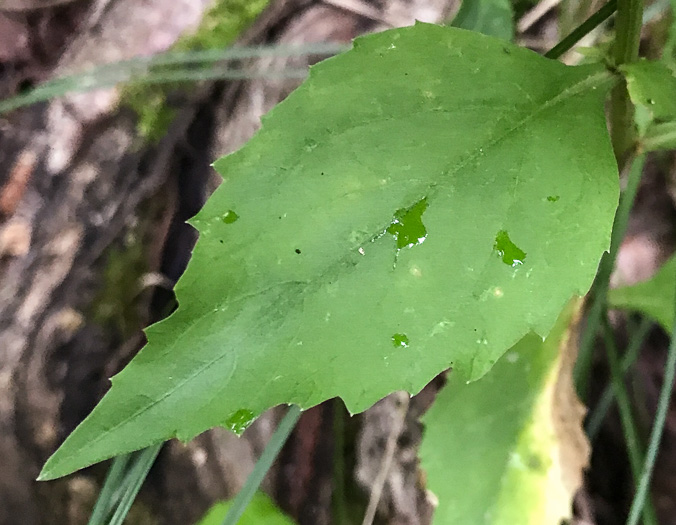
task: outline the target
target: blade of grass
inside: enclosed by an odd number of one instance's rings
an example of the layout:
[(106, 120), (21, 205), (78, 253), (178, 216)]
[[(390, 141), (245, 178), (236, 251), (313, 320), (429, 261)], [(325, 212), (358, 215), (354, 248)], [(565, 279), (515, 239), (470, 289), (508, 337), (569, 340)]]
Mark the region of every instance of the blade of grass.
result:
[(160, 444), (144, 449), (139, 455), (135, 463), (130, 470), (126, 479), (127, 485), (118, 505), (108, 525), (122, 525), (139, 491), (163, 444)]
[[(624, 383), (624, 375), (622, 371), (617, 349), (614, 338), (613, 330), (606, 316), (604, 320), (603, 333), (606, 350), (611, 373), (611, 379), (616, 398), (631, 468), (634, 481), (637, 486), (641, 471), (641, 464), (643, 460), (643, 454), (631, 407), (629, 396)], [(652, 503), (648, 501), (642, 509), (644, 525), (659, 525), (656, 516)]]
[[(0, 114), (5, 113), (32, 104), (74, 92), (90, 91), (95, 89), (111, 87), (122, 82), (153, 83), (163, 83), (176, 81), (221, 80), (268, 77), (279, 78), (303, 78), (307, 73), (304, 69), (286, 70), (279, 71), (234, 69), (221, 66), (217, 69), (206, 68), (216, 63), (253, 58), (335, 54), (346, 49), (345, 44), (331, 43), (318, 43), (304, 46), (266, 46), (233, 48), (229, 50), (208, 50), (188, 52), (173, 52), (147, 57), (140, 57), (99, 66), (82, 72), (53, 79), (25, 93), (0, 101)], [(175, 70), (161, 70), (165, 66), (175, 66), (184, 68)], [(185, 67), (199, 65), (205, 67), (194, 69)]]
[(291, 405), (271, 438), (257, 462), (252, 472), (247, 479), (244, 485), (235, 498), (232, 505), (225, 518), (222, 525), (235, 525), (241, 517), (257, 490), (285, 442), (299, 419), (301, 412), (300, 408), (295, 405)]
[[(621, 362), (621, 372), (623, 377), (636, 360), (644, 341), (653, 325), (652, 321), (646, 317), (641, 320), (640, 324), (636, 330), (632, 331), (630, 342)], [(594, 440), (614, 400), (615, 391), (611, 383), (606, 387), (596, 407), (588, 420), (586, 427), (586, 432), (590, 441)]]
[[(334, 42), (318, 42), (300, 45), (249, 46), (233, 47), (226, 50), (214, 49), (179, 52), (171, 52), (154, 55), (145, 59), (146, 64), (150, 66), (173, 65), (184, 65), (198, 63), (248, 59), (255, 58), (278, 57), (287, 57), (313, 55), (331, 55), (348, 49), (350, 45)], [(139, 59), (132, 59), (127, 62), (135, 61)]]
[(590, 306), (585, 329), (582, 335), (578, 357), (574, 371), (575, 384), (578, 394), (583, 402), (586, 398), (595, 338), (598, 330), (602, 323), (606, 308), (606, 297), (612, 272), (622, 240), (625, 234), (630, 214), (640, 181), (645, 161), (645, 155), (637, 155), (634, 160), (626, 163), (629, 168), (626, 188), (621, 195), (612, 230), (610, 251), (601, 260), (597, 276), (590, 292)]
[(118, 456), (114, 458), (105, 479), (104, 484), (100, 492), (88, 523), (88, 525), (102, 525), (115, 504), (115, 499), (114, 494), (119, 486), (120, 487), (123, 481), (126, 468), (129, 463), (132, 456), (130, 453), (122, 456)]
[(157, 84), (175, 82), (191, 82), (209, 80), (236, 80), (252, 78), (269, 78), (273, 79), (296, 78), (304, 78), (308, 71), (299, 69), (278, 71), (255, 71), (216, 69), (194, 69), (193, 70), (171, 71), (160, 73), (149, 73), (135, 78), (108, 76), (104, 75), (91, 82), (78, 82), (69, 83), (60, 81), (53, 84), (49, 83), (34, 89), (25, 94), (15, 96), (0, 102), (0, 114), (5, 113), (36, 103), (45, 101), (76, 92), (85, 92), (103, 88), (109, 88), (123, 82), (133, 84)]
[(643, 507), (647, 505), (649, 484), (652, 476), (666, 420), (667, 413), (673, 388), (674, 378), (676, 374), (676, 321), (672, 333), (665, 368), (662, 387), (660, 393), (657, 410), (650, 437), (647, 451), (637, 489), (632, 503), (626, 525), (636, 525)]
[(592, 31), (611, 16), (617, 9), (617, 0), (610, 0), (575, 29), (568, 35), (545, 54), (546, 58), (557, 59), (572, 48), (578, 42), (585, 36)]
[(307, 75), (307, 69), (286, 69), (279, 71), (264, 70), (260, 71), (250, 70), (230, 70), (208, 69), (196, 70), (172, 71), (153, 73), (131, 80), (130, 83), (135, 84), (156, 84), (176, 82), (198, 81), (227, 79), (229, 80), (250, 79), (265, 78), (274, 79), (297, 78), (305, 78)]

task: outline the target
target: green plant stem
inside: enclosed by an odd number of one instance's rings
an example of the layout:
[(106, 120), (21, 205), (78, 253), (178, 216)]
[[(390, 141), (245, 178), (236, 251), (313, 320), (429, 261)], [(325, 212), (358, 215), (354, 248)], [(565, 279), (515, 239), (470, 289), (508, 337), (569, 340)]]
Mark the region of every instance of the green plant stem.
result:
[(625, 234), (630, 214), (640, 181), (645, 161), (645, 155), (640, 155), (626, 165), (630, 166), (625, 189), (621, 195), (612, 230), (610, 251), (602, 257), (598, 273), (590, 294), (591, 300), (585, 329), (582, 335), (579, 353), (574, 372), (575, 383), (578, 394), (582, 401), (586, 401), (595, 338), (599, 327), (601, 326), (606, 308), (606, 297), (612, 272), (622, 240)]
[[(631, 162), (631, 156), (636, 138), (633, 117), (633, 107), (629, 99), (626, 84), (624, 81), (614, 87), (611, 94), (610, 120), (611, 126), (611, 137), (618, 166), (622, 170), (631, 165), (627, 188), (621, 197), (612, 231), (610, 253), (602, 258), (597, 276), (591, 292), (591, 301), (586, 328), (583, 334), (577, 363), (574, 374), (576, 387), (580, 398), (584, 401), (586, 397), (595, 337), (604, 315), (606, 297), (610, 279), (620, 244), (625, 233), (629, 215), (640, 179), (641, 171), (635, 167), (637, 161)], [(638, 57), (643, 7), (643, 0), (618, 0), (614, 54), (615, 67), (635, 61)], [(642, 168), (644, 158), (640, 163)]]
[(247, 479), (244, 485), (235, 498), (231, 507), (221, 525), (235, 525), (238, 521), (258, 489), (265, 476), (296, 424), (300, 416), (301, 412), (300, 408), (296, 405), (291, 405), (271, 438), (257, 462), (252, 472)]
[(643, 13), (643, 0), (618, 0), (616, 24), (616, 34), (613, 55), (616, 66), (637, 61), (638, 57)]
[[(638, 58), (643, 11), (643, 0), (618, 0), (616, 23), (616, 36), (613, 52), (614, 66), (618, 67), (624, 64), (635, 62)], [(627, 154), (633, 147), (636, 140), (636, 132), (634, 122), (634, 108), (630, 100), (627, 90), (626, 82), (622, 81), (614, 87), (611, 94), (610, 111), (611, 137), (618, 165), (622, 166)]]
[(132, 456), (130, 453), (125, 455), (119, 456), (114, 458), (108, 472), (103, 486), (100, 492), (88, 523), (88, 525), (102, 525), (115, 503), (113, 496), (115, 492), (122, 484), (126, 468)]
[(622, 165), (626, 157), (627, 153), (632, 147), (636, 140), (636, 131), (634, 125), (634, 108), (629, 98), (627, 90), (626, 81), (623, 80), (611, 90), (610, 107), (611, 138), (615, 155), (618, 160), (618, 165)]
[(108, 525), (122, 525), (139, 491), (163, 444), (161, 443), (147, 448), (141, 452), (136, 462), (128, 474), (129, 483), (119, 503), (117, 508)]
[[(632, 332), (631, 338), (626, 352), (621, 361), (621, 372), (623, 377), (636, 360), (645, 339), (653, 324), (649, 318), (644, 317), (636, 330)], [(593, 442), (613, 402), (615, 392), (611, 383), (605, 389), (596, 407), (588, 420), (586, 427), (586, 433), (590, 441)]]
[[(638, 484), (641, 473), (641, 465), (643, 461), (643, 455), (634, 418), (632, 412), (630, 400), (624, 382), (624, 377), (613, 335), (613, 329), (605, 316), (603, 330), (605, 346), (611, 373), (611, 380), (615, 394), (626, 444), (631, 469), (635, 484)], [(656, 515), (651, 502), (647, 502), (643, 509), (643, 525), (658, 525)]]
[(599, 325), (605, 311), (605, 296), (609, 285), (603, 283), (609, 280), (613, 265), (608, 262), (609, 257), (608, 254), (604, 254), (601, 260), (598, 273), (590, 295), (591, 299), (587, 317), (587, 321), (581, 339), (580, 348), (574, 370), (574, 378), (577, 392), (580, 399), (584, 402), (587, 397), (589, 376), (591, 371), (591, 367), (593, 355), (594, 344)]
[(663, 382), (660, 393), (657, 410), (639, 483), (628, 516), (627, 525), (636, 525), (643, 506), (647, 505), (649, 484), (651, 479), (663, 432), (673, 388), (674, 378), (676, 374), (676, 322), (674, 322), (664, 374)]
[(575, 29), (555, 46), (547, 52), (544, 56), (551, 59), (557, 59), (572, 48), (579, 41), (611, 16), (617, 9), (617, 0), (610, 0)]

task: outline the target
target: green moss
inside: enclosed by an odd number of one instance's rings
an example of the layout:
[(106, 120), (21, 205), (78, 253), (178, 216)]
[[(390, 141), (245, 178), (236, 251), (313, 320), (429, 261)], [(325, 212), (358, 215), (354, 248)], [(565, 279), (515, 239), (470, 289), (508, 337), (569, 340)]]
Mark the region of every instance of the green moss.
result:
[(270, 0), (219, 0), (205, 14), (197, 31), (180, 39), (175, 46), (173, 50), (184, 51), (206, 49), (219, 49), (224, 48), (229, 44), (249, 25), (254, 21), (268, 4)]
[(140, 291), (140, 279), (148, 269), (145, 251), (140, 242), (134, 242), (126, 247), (111, 247), (108, 252), (105, 268), (103, 272), (103, 283), (91, 306), (91, 316), (94, 321), (108, 331), (118, 333), (124, 340), (134, 334), (140, 328), (140, 320), (137, 301)]
[[(180, 38), (173, 47), (172, 51), (183, 52), (210, 49), (225, 49), (249, 25), (255, 20), (269, 2), (269, 0), (217, 0), (205, 14), (197, 30)], [(173, 82), (164, 84), (132, 83), (124, 87), (121, 97), (122, 104), (134, 110), (138, 116), (137, 130), (140, 136), (150, 142), (156, 143), (164, 136), (177, 112), (166, 103), (168, 93), (183, 86), (186, 82)], [(187, 66), (179, 66), (154, 67), (153, 72), (168, 71), (176, 73)]]
[(144, 293), (143, 278), (153, 269), (150, 264), (151, 251), (156, 244), (158, 224), (163, 222), (170, 206), (171, 198), (167, 196), (166, 190), (160, 189), (157, 193), (140, 204), (139, 215), (133, 225), (127, 228), (119, 241), (109, 246), (103, 255), (104, 265), (101, 275), (101, 285), (89, 307), (87, 317), (95, 322), (114, 337), (126, 339), (137, 333), (146, 321), (148, 292)]
[(171, 123), (176, 115), (176, 111), (167, 105), (166, 98), (169, 89), (169, 85), (150, 84), (132, 85), (126, 87), (123, 92), (122, 99), (125, 105), (132, 108), (138, 116), (137, 129), (138, 134), (146, 140), (152, 143), (157, 143), (166, 133)]

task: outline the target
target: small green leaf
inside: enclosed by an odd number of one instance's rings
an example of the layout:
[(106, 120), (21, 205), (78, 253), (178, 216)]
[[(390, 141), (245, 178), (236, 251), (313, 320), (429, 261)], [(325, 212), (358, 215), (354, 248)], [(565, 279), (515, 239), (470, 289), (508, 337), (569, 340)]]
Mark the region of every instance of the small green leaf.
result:
[[(238, 522), (238, 525), (294, 525), (294, 521), (289, 518), (264, 494), (259, 492), (255, 495), (242, 516)], [(196, 525), (221, 525), (233, 502), (217, 502)]]
[[(630, 97), (636, 108), (635, 119), (642, 141), (643, 150), (648, 151), (668, 148), (673, 141), (673, 129), (670, 128), (676, 120), (676, 77), (671, 69), (661, 62), (643, 60), (621, 66), (621, 70), (625, 76)], [(670, 129), (665, 129), (666, 124)]]
[(580, 302), (574, 300), (561, 316), (555, 327), (545, 341), (533, 334), (528, 335), (504, 355), (488, 374), (478, 381), (468, 384), (451, 371), (448, 382), (423, 419), (425, 430), (420, 453), (422, 467), (427, 473), (427, 487), (437, 495), (439, 502), (434, 514), (434, 524), (473, 525), (559, 525), (563, 518), (569, 517), (576, 485), (580, 484), (588, 450), (582, 429), (583, 408), (573, 393), (571, 374), (574, 353), (570, 355), (568, 326)]
[[(616, 80), (600, 65), (569, 67), (503, 41), (453, 28), (422, 24), (357, 39), (352, 50), (313, 67), (308, 81), (264, 118), (262, 130), (240, 151), (215, 163), (225, 180), (192, 222), (201, 234), (188, 269), (176, 287), (179, 308), (170, 318), (147, 329), (148, 344), (124, 371), (113, 378), (111, 391), (43, 468), (42, 479), (53, 478), (109, 457), (175, 436), (186, 440), (211, 427), (227, 425), (232, 414), (244, 408), (255, 416), (273, 405), (287, 403), (306, 408), (340, 395), (351, 412), (360, 412), (394, 390), (419, 391), (433, 376), (450, 366), (465, 379), (479, 379), (506, 350), (531, 330), (546, 336), (570, 296), (586, 294), (608, 242), (618, 195), (618, 177), (603, 110), (606, 93)], [(495, 250), (496, 236), (507, 231), (515, 255), (528, 254), (521, 265), (505, 264)], [(392, 334), (406, 334), (407, 348), (393, 346)], [(237, 212), (236, 223), (222, 220), (230, 210)]]
[(641, 312), (657, 321), (667, 333), (671, 333), (674, 325), (674, 308), (676, 289), (676, 256), (672, 256), (655, 275), (652, 279), (630, 286), (610, 290), (608, 294), (608, 303), (610, 307)]
[(662, 121), (676, 119), (676, 78), (673, 71), (661, 62), (643, 60), (621, 66), (621, 70), (625, 76), (631, 100), (635, 105), (644, 107), (650, 112), (655, 120)]
[(514, 36), (514, 14), (510, 0), (463, 0), (459, 10), (451, 24), (454, 27), (475, 31), (486, 35), (504, 39), (510, 42)]

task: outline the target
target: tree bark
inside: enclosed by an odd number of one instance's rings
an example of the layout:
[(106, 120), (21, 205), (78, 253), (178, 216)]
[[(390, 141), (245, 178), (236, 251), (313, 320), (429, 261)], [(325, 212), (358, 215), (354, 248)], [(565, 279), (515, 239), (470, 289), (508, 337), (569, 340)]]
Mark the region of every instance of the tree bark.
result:
[[(172, 304), (170, 289), (185, 268), (196, 234), (184, 221), (195, 213), (218, 183), (209, 163), (241, 146), (259, 126), (260, 117), (295, 88), (296, 80), (251, 79), (233, 82), (206, 82), (169, 97), (176, 116), (158, 143), (147, 142), (137, 133), (138, 116), (126, 105), (120, 88), (73, 94), (0, 117), (0, 407), (0, 525), (85, 524), (106, 471), (103, 464), (51, 483), (34, 482), (43, 463), (108, 389), (108, 380), (143, 346), (143, 327), (165, 315)], [(0, 39), (0, 94), (7, 95), (32, 82), (85, 69), (91, 65), (165, 51), (183, 34), (196, 28), (209, 6), (207, 0), (82, 0), (32, 11), (4, 11), (0, 3)], [(401, 429), (391, 422), (395, 409), (387, 399), (358, 420), (347, 420), (340, 404), (331, 402), (306, 412), (264, 486), (299, 523), (330, 523), (334, 486), (334, 429), (337, 420), (347, 428), (338, 442), (355, 449), (344, 483), (356, 489), (364, 509), (383, 453), (383, 437), (397, 429), (400, 445), (378, 509), (383, 522), (402, 524), (427, 523), (432, 510), (419, 478), (415, 451), (421, 432), (415, 417), (431, 402), (429, 393), (413, 403)], [(214, 501), (233, 495), (239, 489), (271, 434), (280, 412), (274, 409), (260, 418), (240, 440), (221, 428), (203, 434), (187, 445), (171, 442), (165, 446), (132, 513), (133, 523), (193, 524)], [(412, 23), (416, 19), (440, 22), (455, 8), (455, 0), (325, 0), (275, 0), (238, 42), (246, 45), (335, 41), (347, 42), (359, 34)], [(263, 59), (253, 66), (280, 70), (306, 66), (322, 56)]]

